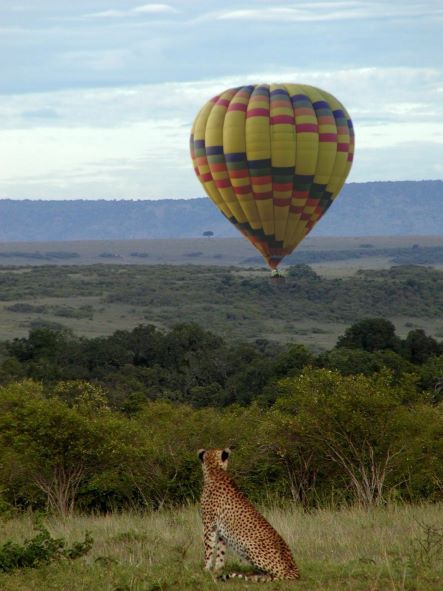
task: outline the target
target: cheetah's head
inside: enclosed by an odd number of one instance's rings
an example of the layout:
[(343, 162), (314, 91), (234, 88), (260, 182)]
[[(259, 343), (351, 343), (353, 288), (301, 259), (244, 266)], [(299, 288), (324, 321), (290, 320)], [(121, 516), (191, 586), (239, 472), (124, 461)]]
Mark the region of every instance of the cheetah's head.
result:
[(208, 450), (200, 449), (198, 452), (198, 456), (203, 465), (210, 466), (214, 466), (227, 470), (228, 461), (231, 451), (228, 447), (224, 449), (212, 449)]

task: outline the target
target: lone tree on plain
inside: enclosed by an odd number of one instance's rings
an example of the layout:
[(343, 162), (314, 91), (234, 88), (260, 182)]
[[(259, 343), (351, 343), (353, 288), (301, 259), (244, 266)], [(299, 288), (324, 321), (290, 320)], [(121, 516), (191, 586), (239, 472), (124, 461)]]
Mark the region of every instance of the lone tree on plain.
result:
[(210, 237), (214, 236), (214, 232), (209, 230), (202, 232), (203, 237), (204, 236), (210, 238)]

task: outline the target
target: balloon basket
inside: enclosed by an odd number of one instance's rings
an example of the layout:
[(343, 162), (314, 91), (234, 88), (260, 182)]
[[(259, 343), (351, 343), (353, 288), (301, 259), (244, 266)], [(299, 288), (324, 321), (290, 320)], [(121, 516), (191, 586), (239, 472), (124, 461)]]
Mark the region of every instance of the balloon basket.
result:
[(272, 272), (271, 277), (271, 282), (276, 285), (284, 285), (286, 282), (285, 276), (280, 272), (276, 269), (275, 268)]

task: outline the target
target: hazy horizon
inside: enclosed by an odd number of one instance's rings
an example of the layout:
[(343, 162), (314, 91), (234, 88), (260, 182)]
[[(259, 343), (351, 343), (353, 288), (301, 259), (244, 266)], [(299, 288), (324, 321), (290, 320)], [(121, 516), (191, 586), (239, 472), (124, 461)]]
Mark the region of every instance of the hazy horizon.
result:
[[(201, 189), (201, 194), (181, 197), (182, 196), (149, 197), (145, 198), (141, 197), (131, 197), (117, 196), (111, 197), (99, 196), (89, 197), (81, 195), (62, 198), (51, 198), (27, 196), (13, 197), (5, 197), (0, 194), (0, 201), (72, 201), (144, 201), (155, 201), (172, 200), (174, 201), (200, 199), (209, 199), (207, 195), (203, 194)], [(443, 179), (433, 178), (435, 179), (406, 179), (398, 181), (386, 179), (387, 180), (377, 180), (357, 182), (346, 182), (344, 186), (360, 185), (370, 183), (395, 183), (400, 182), (404, 183), (435, 182), (439, 182), (443, 183)]]

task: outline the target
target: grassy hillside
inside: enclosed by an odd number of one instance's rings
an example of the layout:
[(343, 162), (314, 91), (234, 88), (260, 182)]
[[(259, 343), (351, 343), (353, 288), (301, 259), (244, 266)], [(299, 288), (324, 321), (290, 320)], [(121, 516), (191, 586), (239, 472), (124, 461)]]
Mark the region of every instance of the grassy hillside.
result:
[[(265, 509), (266, 516), (285, 538), (291, 547), (302, 574), (301, 582), (262, 584), (259, 589), (314, 591), (440, 591), (443, 587), (442, 535), (443, 505), (394, 506), (367, 511), (362, 509), (322, 510), (306, 514), (294, 508)], [(202, 551), (202, 530), (197, 509), (190, 507), (180, 510), (141, 514), (120, 514), (92, 517), (81, 516), (59, 521), (49, 518), (48, 525), (53, 535), (74, 541), (82, 538), (85, 531), (90, 531), (95, 541), (91, 553), (75, 562), (66, 560), (38, 568), (0, 574), (0, 588), (4, 591), (177, 591), (187, 590), (206, 591), (220, 588), (203, 570)], [(20, 542), (33, 536), (31, 517), (25, 516), (3, 522), (0, 543), (10, 539)], [(256, 589), (258, 584), (231, 582), (223, 584), (223, 589)], [(230, 554), (228, 561), (231, 567), (239, 560)]]

